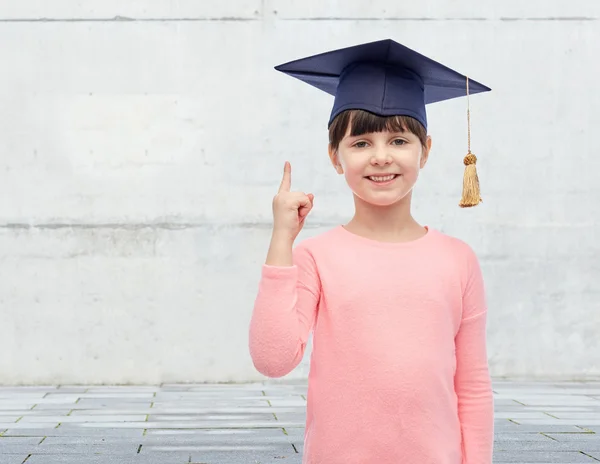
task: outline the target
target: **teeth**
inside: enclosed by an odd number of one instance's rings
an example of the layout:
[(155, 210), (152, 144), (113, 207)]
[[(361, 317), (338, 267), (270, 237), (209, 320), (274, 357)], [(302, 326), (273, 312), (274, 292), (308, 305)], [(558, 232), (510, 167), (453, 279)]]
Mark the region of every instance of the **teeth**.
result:
[(379, 177), (373, 176), (371, 176), (368, 178), (376, 182), (383, 182), (391, 180), (396, 176), (394, 175), (391, 175), (387, 176), (377, 176)]

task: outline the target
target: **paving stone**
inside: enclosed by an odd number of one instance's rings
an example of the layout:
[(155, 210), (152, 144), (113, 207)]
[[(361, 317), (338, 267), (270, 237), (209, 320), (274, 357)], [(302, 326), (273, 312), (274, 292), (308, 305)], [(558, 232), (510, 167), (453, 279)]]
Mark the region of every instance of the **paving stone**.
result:
[(0, 438), (17, 437), (35, 437), (41, 440), (46, 434), (56, 430), (55, 428), (48, 427), (47, 424), (43, 424), (47, 426), (44, 428), (28, 428), (8, 429), (3, 432)]
[[(165, 408), (169, 407), (182, 408), (221, 408), (242, 409), (248, 407), (258, 407), (263, 408), (268, 407), (272, 407), (266, 399), (262, 398), (249, 399), (231, 398), (230, 399), (214, 400), (195, 400), (191, 401), (187, 400), (175, 401), (177, 400), (161, 401), (157, 401), (153, 402), (153, 408)], [(289, 406), (293, 408), (297, 406)]]
[(142, 457), (139, 455), (129, 457), (118, 455), (103, 455), (95, 456), (73, 455), (62, 456), (54, 455), (36, 455), (32, 456), (27, 460), (26, 464), (189, 464), (189, 454), (171, 454), (146, 455)]
[(172, 437), (180, 435), (188, 436), (213, 437), (247, 436), (266, 436), (285, 435), (284, 431), (282, 427), (264, 428), (252, 428), (248, 427), (244, 428), (220, 428), (214, 427), (210, 429), (148, 429), (145, 435), (146, 437), (150, 437), (154, 436), (159, 437), (165, 436)]
[(24, 422), (20, 422), (6, 423), (0, 422), (0, 429), (16, 429), (23, 428), (21, 429), (41, 428), (39, 429), (45, 428), (49, 428), (55, 427), (59, 425), (59, 421), (53, 422)]
[(301, 399), (300, 400), (296, 400), (292, 401), (288, 400), (270, 400), (270, 403), (271, 407), (278, 408), (284, 407), (288, 408), (305, 409), (307, 405), (305, 401)]
[(274, 421), (278, 420), (274, 416), (272, 411), (265, 409), (264, 413), (239, 414), (216, 414), (212, 413), (204, 414), (181, 414), (173, 415), (157, 413), (149, 415), (148, 421), (213, 421), (215, 427), (218, 427), (221, 422), (228, 421), (235, 421), (233, 422), (244, 421), (250, 422)]
[(90, 387), (86, 389), (86, 393), (131, 393), (135, 394), (142, 393), (153, 393), (157, 392), (161, 390), (161, 388), (156, 386), (98, 386), (94, 387)]
[(114, 416), (129, 415), (141, 415), (145, 416), (149, 414), (153, 414), (159, 412), (155, 409), (150, 407), (150, 405), (146, 406), (142, 406), (137, 409), (129, 405), (125, 405), (121, 408), (73, 408), (70, 412), (70, 416), (100, 415), (110, 415)]
[(91, 387), (83, 386), (71, 386), (68, 385), (64, 386), (58, 386), (55, 392), (62, 393), (84, 393)]
[(22, 437), (2, 436), (0, 439), (0, 450), (3, 445), (12, 445), (19, 444), (36, 445), (42, 441), (43, 437)]
[(542, 441), (536, 440), (530, 441), (522, 439), (518, 441), (509, 441), (501, 442), (495, 439), (494, 447), (494, 451), (498, 452), (503, 451), (546, 451), (550, 452), (561, 451), (578, 451), (580, 450), (565, 449), (564, 447), (565, 443), (560, 442), (549, 439)]
[(140, 445), (139, 443), (81, 444), (47, 444), (45, 441), (41, 444), (0, 444), (0, 457), (4, 454), (56, 454), (60, 455), (71, 454), (104, 454), (135, 455)]
[[(16, 404), (16, 402), (12, 408), (0, 405), (0, 409), (5, 410), (33, 410), (37, 411), (46, 410), (56, 410), (60, 411), (65, 410), (71, 410), (76, 406), (76, 402), (70, 403), (46, 403)], [(57, 414), (61, 414), (58, 411)]]
[(518, 422), (521, 419), (552, 419), (552, 417), (545, 413), (541, 411), (526, 411), (514, 409), (509, 411), (505, 410), (500, 411), (496, 411), (495, 415), (495, 419), (512, 419)]
[(152, 408), (148, 408), (149, 414), (204, 414), (213, 415), (218, 414), (222, 415), (247, 414), (282, 413), (297, 413), (299, 408), (287, 407), (271, 407), (266, 402), (262, 405), (245, 407), (214, 407), (208, 406), (202, 407), (197, 404), (184, 407), (181, 405), (165, 406), (161, 404), (155, 404)]
[(206, 437), (213, 436), (218, 437), (239, 436), (262, 435), (275, 435), (284, 434), (283, 428), (249, 428), (227, 429), (221, 429), (214, 428), (210, 429), (148, 429), (145, 435), (147, 437), (160, 437), (165, 436), (169, 437), (184, 436), (193, 436)]
[(0, 444), (0, 462), (2, 462), (2, 458), (1, 458), (3, 454), (17, 454), (26, 456), (32, 452), (30, 451), (38, 445), (32, 444)]
[(216, 445), (220, 446), (225, 445), (245, 446), (251, 444), (258, 445), (289, 444), (291, 441), (290, 437), (284, 433), (282, 429), (251, 429), (229, 430), (216, 430), (195, 431), (187, 434), (147, 434), (142, 440), (143, 446), (195, 446)]
[(139, 437), (143, 436), (143, 429), (124, 429), (102, 428), (101, 431), (94, 429), (67, 425), (56, 428), (10, 429), (3, 434), (3, 437), (10, 436), (32, 436), (36, 437), (53, 436), (103, 436), (107, 437), (118, 436), (124, 436)]
[(266, 451), (241, 449), (236, 451), (215, 451), (191, 452), (191, 462), (196, 463), (219, 464), (223, 463), (232, 464), (248, 464), (253, 463), (264, 464), (277, 462), (287, 464), (291, 463), (296, 464), (300, 464), (302, 459), (300, 454), (295, 452), (291, 445), (290, 447)]
[(600, 439), (596, 440), (592, 440), (578, 441), (575, 440), (566, 442), (557, 442), (562, 450), (567, 451), (576, 451), (588, 453), (593, 452), (600, 452)]
[[(200, 457), (201, 461), (191, 461), (191, 464), (302, 464), (302, 455), (298, 454), (276, 456), (257, 454), (248, 455), (247, 453), (236, 454), (224, 453), (210, 453), (208, 454), (204, 454)], [(194, 459), (195, 455), (191, 458)]]
[(299, 422), (291, 423), (274, 420), (245, 422), (243, 421), (221, 421), (218, 425), (213, 421), (168, 421), (158, 422), (154, 421), (142, 422), (105, 422), (107, 423), (98, 422), (94, 423), (90, 422), (79, 424), (83, 427), (88, 427), (101, 428), (105, 427), (114, 428), (127, 428), (150, 429), (154, 428), (173, 429), (210, 429), (215, 427), (224, 428), (273, 428), (292, 427), (299, 426)]
[(134, 436), (102, 436), (98, 435), (78, 436), (51, 436), (45, 437), (43, 444), (44, 446), (53, 445), (114, 445), (133, 444), (138, 447), (143, 441), (145, 437), (141, 434), (137, 434)]
[(30, 454), (45, 454), (64, 455), (71, 454), (94, 455), (125, 455), (132, 456), (136, 454), (140, 444), (133, 443), (103, 444), (49, 444), (44, 441), (41, 445), (31, 448)]
[(28, 454), (0, 454), (0, 462), (3, 464), (22, 464), (28, 456)]
[(24, 410), (12, 410), (8, 411), (4, 410), (0, 410), (0, 421), (5, 421), (10, 412), (10, 414), (13, 414), (18, 417), (25, 416), (39, 416), (46, 415), (65, 416), (69, 414), (72, 410), (67, 408), (61, 407), (61, 409), (51, 410), (28, 409)]
[[(79, 394), (79, 398), (84, 399), (128, 399), (126, 400), (134, 399), (138, 399), (145, 400), (153, 398), (155, 394), (152, 392), (112, 392), (92, 393), (88, 393)], [(53, 394), (50, 394), (49, 397), (52, 397)]]
[(4, 415), (0, 414), (0, 422), (4, 423), (11, 422), (15, 422), (20, 418), (23, 416), (19, 415), (13, 415), (15, 416)]
[(229, 453), (237, 453), (241, 452), (256, 453), (279, 455), (283, 454), (296, 453), (290, 443), (285, 442), (283, 443), (253, 444), (213, 443), (215, 444), (180, 444), (174, 445), (170, 444), (158, 445), (143, 445), (141, 449), (141, 454), (162, 452), (166, 453), (173, 452), (187, 452), (199, 454), (212, 452)]
[(0, 392), (26, 393), (27, 392), (44, 392), (56, 390), (60, 387), (55, 385), (41, 386), (16, 386), (4, 385), (0, 387)]
[(24, 390), (22, 391), (8, 391), (0, 391), (0, 400), (4, 400), (21, 401), (21, 402), (28, 401), (32, 401), (34, 402), (43, 398), (48, 394), (48, 392), (42, 391), (36, 391), (28, 392)]
[[(133, 409), (150, 408), (153, 402), (149, 399), (140, 399), (136, 398), (127, 400), (123, 399), (82, 399), (70, 407), (73, 409), (122, 409), (126, 408)], [(34, 409), (43, 409), (47, 408), (50, 409), (55, 406), (51, 405), (41, 404)]]
[(494, 452), (493, 463), (515, 463), (522, 464), (545, 463), (575, 464), (580, 463), (586, 463), (590, 464), (595, 461), (591, 458), (581, 453), (575, 452), (546, 452), (512, 451), (504, 452), (500, 451), (498, 452)]
[(67, 404), (77, 402), (82, 394), (57, 393), (49, 393), (48, 395), (44, 395), (43, 397), (36, 400), (35, 404), (59, 403), (63, 403)]
[(529, 441), (521, 440), (517, 441), (503, 442), (496, 440), (494, 448), (497, 451), (516, 451), (520, 450), (527, 451), (550, 451), (554, 452), (559, 451), (590, 452), (595, 452), (600, 451), (600, 440), (591, 441), (593, 440), (578, 441), (574, 440), (570, 441), (553, 441), (549, 439), (545, 441)]
[[(161, 391), (156, 393), (155, 397), (157, 401), (164, 401), (168, 400), (172, 401), (177, 400), (187, 400), (189, 401), (197, 399), (215, 399), (224, 398), (228, 396), (239, 398), (248, 396), (246, 393), (239, 394), (241, 393), (233, 391), (225, 392), (220, 392), (216, 391), (212, 392), (175, 392)], [(259, 398), (264, 396), (261, 394), (257, 393), (250, 396)]]
[(143, 421), (146, 419), (146, 415), (124, 415), (120, 416), (102, 415), (83, 415), (61, 416), (49, 416), (41, 415), (39, 416), (24, 416), (20, 422), (20, 423), (41, 422), (71, 423), (94, 422), (126, 422)]
[(24, 402), (18, 402), (0, 401), (0, 410), (4, 411), (21, 410), (30, 410), (37, 403), (33, 402), (28, 403)]
[(495, 431), (506, 433), (581, 433), (585, 430), (574, 425), (563, 425), (561, 420), (554, 424), (524, 424), (522, 425), (514, 424), (514, 426), (499, 426), (495, 423)]
[(584, 421), (591, 419), (596, 421), (600, 419), (600, 407), (598, 410), (578, 411), (555, 411), (551, 414), (559, 419), (571, 420), (576, 419), (580, 419)]
[(289, 413), (285, 412), (279, 412), (277, 413), (273, 411), (278, 421), (286, 422), (291, 423), (289, 422), (295, 423), (304, 426), (306, 422), (306, 413), (304, 412)]
[(544, 434), (538, 433), (525, 433), (527, 434), (509, 433), (498, 432), (494, 434), (495, 441), (500, 443), (511, 442), (525, 441), (529, 442), (538, 441), (544, 442), (549, 441), (554, 441), (552, 438)]
[[(265, 388), (265, 384), (258, 384), (239, 386), (234, 384), (230, 385), (216, 385), (218, 386), (207, 384), (209, 385), (198, 385), (182, 386), (188, 391), (198, 392), (209, 391), (225, 391), (227, 390), (244, 392), (245, 394), (250, 393), (262, 392)], [(181, 391), (178, 386), (163, 386), (162, 391)]]
[(536, 396), (512, 395), (511, 398), (512, 399), (528, 406), (536, 406), (541, 407), (567, 403), (574, 406), (593, 406), (597, 405), (597, 401), (592, 398), (588, 397), (572, 395), (568, 395), (554, 396), (555, 395)]
[(597, 406), (546, 406), (542, 408), (536, 407), (523, 406), (523, 410), (537, 410), (544, 412), (551, 413), (554, 415), (559, 415), (557, 413), (576, 413), (580, 412), (587, 413), (595, 413), (600, 415), (600, 404)]
[(573, 441), (600, 441), (600, 434), (590, 433), (570, 433), (568, 434), (547, 434), (547, 436), (558, 441), (564, 442)]
[(285, 429), (285, 433), (290, 439), (295, 441), (302, 440), (304, 439), (305, 429), (304, 427), (288, 427), (286, 428)]
[(190, 462), (191, 458), (191, 453), (184, 450), (174, 450), (168, 451), (150, 450), (142, 448), (140, 453), (136, 456), (140, 463), (162, 463), (163, 461), (168, 463), (173, 462)]
[(546, 420), (530, 419), (520, 419), (516, 420), (519, 424), (524, 425), (540, 425), (544, 426), (548, 424), (558, 423), (566, 425), (571, 425), (584, 427), (595, 426), (600, 426), (600, 418), (596, 419), (591, 419), (554, 419), (550, 422)]

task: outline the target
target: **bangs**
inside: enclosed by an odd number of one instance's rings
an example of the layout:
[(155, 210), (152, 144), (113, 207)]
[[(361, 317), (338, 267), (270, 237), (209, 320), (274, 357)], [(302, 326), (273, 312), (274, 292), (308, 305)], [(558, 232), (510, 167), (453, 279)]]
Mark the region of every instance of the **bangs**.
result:
[(414, 121), (414, 119), (403, 116), (382, 117), (365, 111), (361, 111), (351, 115), (350, 121), (351, 129), (350, 135), (354, 137), (368, 133), (383, 132), (383, 131), (396, 132), (412, 132), (408, 127), (411, 120)]
[(393, 132), (409, 132), (417, 136), (423, 145), (425, 145), (427, 136), (426, 131), (422, 124), (414, 118), (407, 116), (390, 116), (386, 117), (377, 115), (363, 110), (348, 110), (337, 116), (333, 122), (329, 130), (330, 137), (330, 143), (336, 151), (341, 141), (344, 137), (350, 125), (350, 137), (359, 136), (368, 133), (373, 133), (386, 131)]

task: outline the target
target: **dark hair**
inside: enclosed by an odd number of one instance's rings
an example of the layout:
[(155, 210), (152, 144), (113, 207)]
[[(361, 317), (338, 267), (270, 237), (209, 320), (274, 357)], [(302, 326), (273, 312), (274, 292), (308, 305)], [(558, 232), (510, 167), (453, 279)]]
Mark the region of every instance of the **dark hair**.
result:
[(420, 122), (413, 118), (408, 116), (388, 116), (390, 117), (379, 116), (369, 112), (355, 109), (356, 110), (347, 110), (336, 116), (329, 129), (329, 143), (334, 150), (337, 150), (348, 129), (348, 125), (351, 125), (351, 136), (359, 136), (367, 133), (380, 132), (386, 130), (392, 132), (408, 132), (412, 133), (418, 137), (422, 145), (426, 147), (427, 136), (427, 132), (424, 126)]

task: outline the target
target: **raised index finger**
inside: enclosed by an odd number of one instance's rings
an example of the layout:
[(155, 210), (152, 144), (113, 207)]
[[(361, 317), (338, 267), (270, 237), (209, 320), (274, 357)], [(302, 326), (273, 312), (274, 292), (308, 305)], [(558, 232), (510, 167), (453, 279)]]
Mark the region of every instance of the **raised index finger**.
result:
[(286, 161), (284, 166), (284, 170), (283, 177), (279, 190), (280, 192), (285, 191), (290, 191), (291, 187), (291, 167), (290, 163)]

